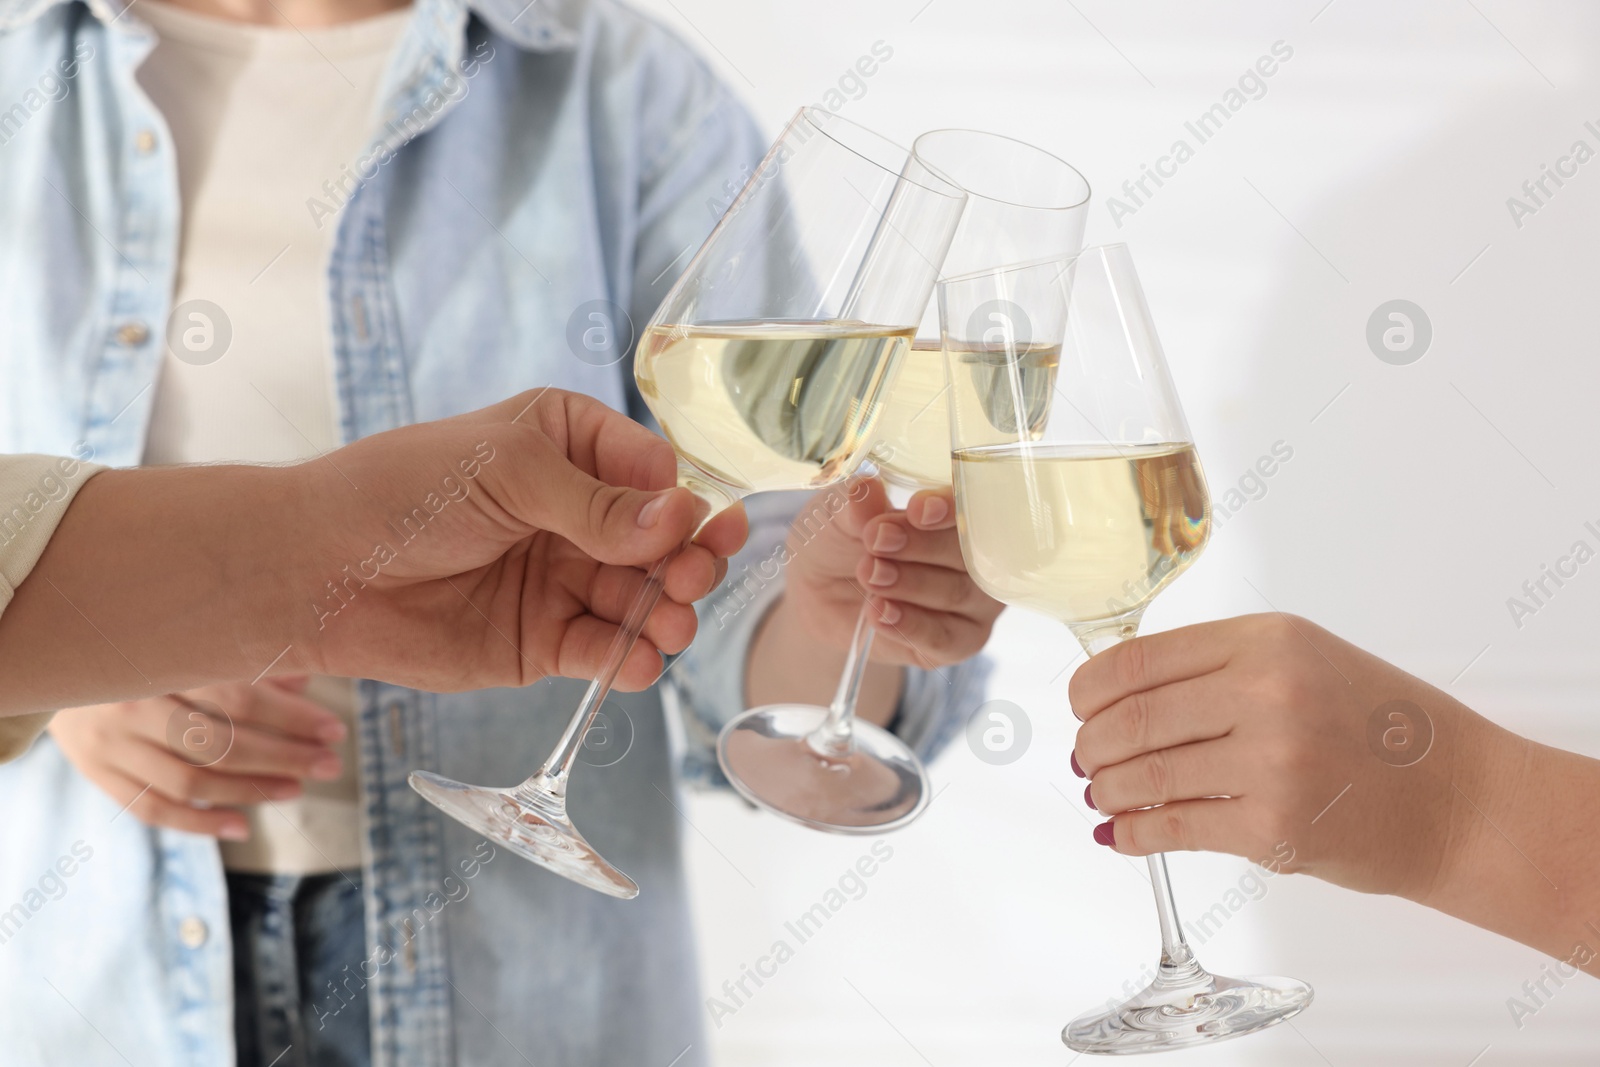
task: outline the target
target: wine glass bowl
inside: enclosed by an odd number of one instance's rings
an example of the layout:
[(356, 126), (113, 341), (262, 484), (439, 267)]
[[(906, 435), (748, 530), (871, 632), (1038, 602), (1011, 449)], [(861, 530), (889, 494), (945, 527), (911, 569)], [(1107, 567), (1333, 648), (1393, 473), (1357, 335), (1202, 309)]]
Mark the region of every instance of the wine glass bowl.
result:
[(883, 393), (911, 337), (911, 329), (848, 321), (770, 321), (653, 325), (642, 333), (636, 360), (636, 377), (642, 394), (680, 458), (680, 481), (721, 507), (753, 492), (817, 488), (846, 478), (865, 454)]
[[(951, 426), (957, 518), (964, 559), (978, 585), (1003, 602), (1031, 608), (1063, 622), (1091, 656), (1133, 636), (1150, 601), (1198, 558), (1210, 534), (1210, 504), (1203, 473), (1136, 274), (1125, 245), (1091, 248), (1068, 260), (1032, 262), (946, 279), (940, 283), (940, 318), (951, 389)], [(1075, 1051), (1115, 1055), (1170, 1050), (1252, 1033), (1288, 1019), (1311, 1003), (1311, 988), (1292, 978), (1235, 979), (1212, 975), (1200, 965), (1184, 937), (1162, 854), (1147, 857), (1163, 943), (1156, 980), (1122, 1005), (1090, 1011), (1063, 1029), (1062, 1040)]]
[[(1004, 265), (1070, 256), (1080, 250), (1091, 190), (1086, 178), (1065, 160), (1027, 142), (984, 131), (950, 128), (924, 132), (914, 141), (908, 174), (917, 178), (939, 176), (967, 191), (968, 198), (959, 228), (943, 263), (942, 277), (959, 276)], [(889, 484), (911, 490), (949, 486), (951, 478), (946, 382), (937, 305), (931, 301), (884, 408), (872, 458), (881, 477)]]

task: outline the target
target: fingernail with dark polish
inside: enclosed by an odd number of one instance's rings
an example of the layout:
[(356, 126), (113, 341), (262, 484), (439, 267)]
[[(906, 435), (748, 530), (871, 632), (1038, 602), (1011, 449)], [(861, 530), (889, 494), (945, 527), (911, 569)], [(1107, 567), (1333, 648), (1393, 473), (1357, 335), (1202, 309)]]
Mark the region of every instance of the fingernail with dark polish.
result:
[(1076, 759), (1075, 752), (1070, 754), (1070, 762), (1071, 768), (1076, 775), (1081, 778), (1086, 778), (1087, 776)]
[(1092, 785), (1085, 786), (1084, 795), (1085, 803), (1093, 810), (1099, 810), (1092, 799), (1091, 793)]
[(1109, 820), (1093, 828), (1093, 839), (1098, 843), (1105, 846), (1113, 846), (1115, 842), (1114, 829), (1114, 820)]

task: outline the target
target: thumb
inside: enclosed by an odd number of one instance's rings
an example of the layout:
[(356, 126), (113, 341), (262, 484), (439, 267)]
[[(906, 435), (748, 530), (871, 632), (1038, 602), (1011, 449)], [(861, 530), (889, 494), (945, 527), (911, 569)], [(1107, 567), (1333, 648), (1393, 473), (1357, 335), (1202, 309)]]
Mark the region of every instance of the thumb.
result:
[(588, 474), (570, 462), (564, 454), (553, 448), (547, 451), (529, 495), (531, 513), (520, 518), (562, 536), (596, 560), (607, 564), (636, 565), (650, 563), (687, 542), (706, 507), (687, 489), (679, 488), (651, 491), (611, 485)]
[(853, 542), (861, 537), (865, 528), (875, 519), (893, 511), (883, 482), (877, 478), (854, 477), (847, 482), (823, 491), (829, 493), (838, 494), (842, 499), (843, 507), (839, 508), (838, 519), (839, 532)]

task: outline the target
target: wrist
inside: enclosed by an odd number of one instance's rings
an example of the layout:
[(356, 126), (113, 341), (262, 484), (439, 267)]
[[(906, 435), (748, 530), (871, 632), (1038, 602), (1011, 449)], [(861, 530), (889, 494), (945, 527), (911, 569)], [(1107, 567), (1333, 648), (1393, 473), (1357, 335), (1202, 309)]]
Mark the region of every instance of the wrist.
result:
[(753, 622), (743, 668), (742, 701), (747, 708), (778, 701), (772, 698), (771, 666), (777, 659), (779, 651), (785, 647), (793, 647), (792, 641), (796, 632), (789, 590), (783, 590), (760, 614)]
[(1498, 835), (1483, 813), (1501, 809), (1504, 791), (1513, 779), (1510, 763), (1521, 764), (1519, 738), (1452, 700), (1443, 726), (1448, 730), (1443, 773), (1437, 787), (1447, 794), (1431, 808), (1440, 812), (1439, 825), (1428, 829), (1441, 843), (1437, 865), (1429, 881), (1416, 892), (1401, 894), (1429, 907), (1458, 915), (1481, 881), (1482, 863), (1499, 845)]
[[(1463, 709), (1463, 740), (1452, 783), (1454, 807), (1448, 848), (1431, 892), (1418, 902), (1567, 960), (1592, 939), (1600, 909), (1600, 882), (1594, 874), (1590, 838), (1600, 807), (1594, 799), (1600, 770), (1592, 760), (1525, 739)], [(1596, 959), (1591, 949), (1572, 964), (1593, 970)]]
[[(792, 582), (757, 622), (748, 657), (745, 689), (746, 707), (783, 703), (804, 703), (825, 707), (833, 700), (844, 667), (855, 619), (811, 619), (796, 592), (798, 587)], [(905, 669), (873, 661), (867, 665), (855, 709), (858, 717), (880, 727), (888, 723), (897, 712), (904, 685)]]
[(245, 610), (238, 620), (239, 643), (247, 660), (272, 675), (288, 673), (324, 673), (315, 606), (325, 577), (318, 577), (338, 551), (333, 542), (338, 523), (325, 502), (337, 498), (319, 489), (315, 462), (288, 466), (251, 468), (249, 477), (226, 482), (229, 506), (226, 511), (225, 541), (231, 548), (224, 558), (223, 587), (242, 592), (239, 601)]

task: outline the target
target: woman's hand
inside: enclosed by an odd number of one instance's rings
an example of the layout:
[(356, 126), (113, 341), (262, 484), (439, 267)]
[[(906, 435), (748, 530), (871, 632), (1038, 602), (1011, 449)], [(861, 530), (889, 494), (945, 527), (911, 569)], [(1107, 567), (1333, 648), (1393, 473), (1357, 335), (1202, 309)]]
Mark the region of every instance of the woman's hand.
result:
[(73, 765), (117, 804), (143, 823), (231, 840), (245, 839), (249, 825), (237, 808), (301, 796), (303, 780), (333, 780), (342, 772), (340, 758), (330, 746), (344, 739), (347, 729), (335, 714), (300, 695), (306, 678), (279, 678), (252, 685), (229, 683), (146, 700), (67, 709), (55, 716), (48, 731)]
[(1129, 856), (1179, 850), (1223, 851), (1360, 890), (1426, 897), (1446, 862), (1456, 798), (1451, 778), (1469, 771), (1473, 731), (1462, 728), (1477, 717), (1449, 696), (1300, 618), (1259, 615), (1193, 626), (1131, 640), (1096, 655), (1077, 671), (1068, 688), (1073, 711), (1081, 719), (1073, 765), (1091, 780), (1085, 797), (1110, 820), (1096, 831), (1096, 839)]
[[(951, 489), (925, 490), (912, 497), (904, 511), (892, 510), (881, 482), (868, 480), (818, 494), (795, 522), (787, 545), (793, 560), (784, 597), (814, 640), (840, 649), (847, 645), (864, 601), (870, 606), (872, 624), (877, 632), (871, 657), (878, 663), (936, 668), (967, 659), (982, 649), (1003, 606), (982, 592), (967, 573), (959, 544)], [(813, 525), (807, 519), (827, 510), (821, 503), (842, 490), (847, 505), (828, 521)]]
[(862, 681), (856, 714), (879, 725), (889, 722), (899, 702), (905, 665), (932, 669), (960, 661), (980, 651), (1002, 606), (981, 592), (966, 573), (960, 550), (949, 489), (917, 493), (904, 512), (891, 510), (883, 484), (872, 478), (827, 488), (813, 496), (794, 521), (781, 557), (788, 573), (782, 597), (763, 622), (751, 647), (746, 694), (750, 706), (789, 702), (827, 705), (834, 695), (848, 647), (864, 603), (876, 633), (869, 666)]
[(1302, 619), (1279, 614), (1236, 618), (1133, 639), (1092, 657), (1075, 675), (1068, 690), (1074, 711), (1081, 720), (1072, 766), (1091, 779), (1085, 800), (1112, 818), (1094, 831), (1097, 840), (1128, 856), (1180, 850), (1222, 851), (1361, 891), (1400, 895), (1521, 941), (1591, 973), (1600, 974), (1600, 865), (1593, 842), (1600, 829), (1600, 761), (1529, 741), (1498, 727), (1441, 691)]

